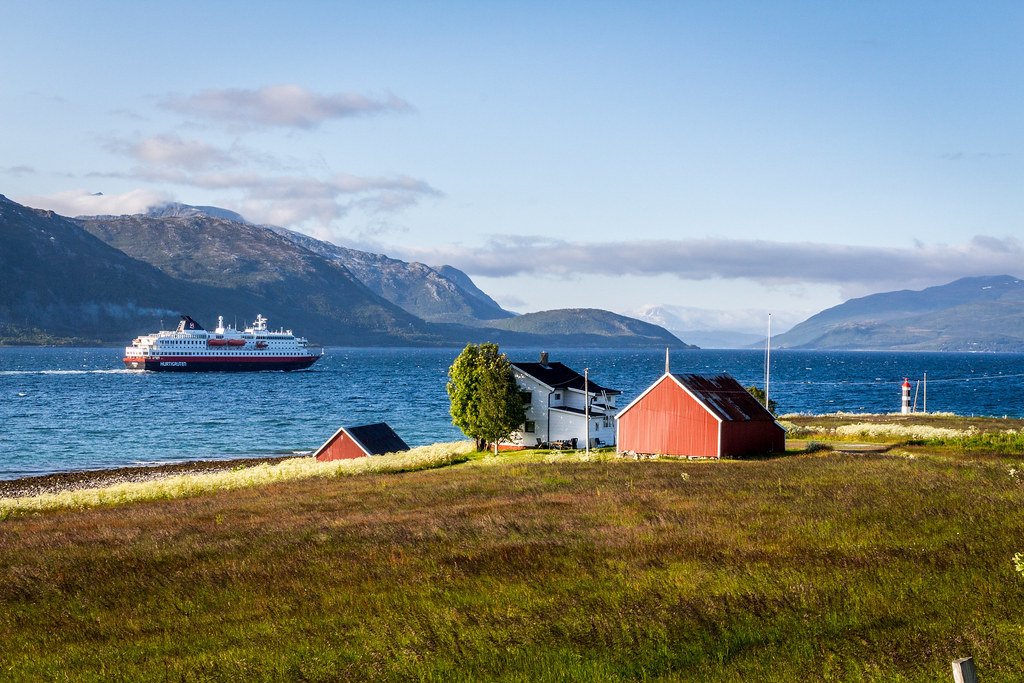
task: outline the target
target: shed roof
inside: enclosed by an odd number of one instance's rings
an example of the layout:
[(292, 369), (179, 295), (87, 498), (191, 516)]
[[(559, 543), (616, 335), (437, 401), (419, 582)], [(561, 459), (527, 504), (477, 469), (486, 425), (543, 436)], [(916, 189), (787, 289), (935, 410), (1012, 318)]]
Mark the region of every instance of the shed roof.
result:
[(673, 374), (673, 378), (684, 387), (711, 412), (723, 420), (736, 421), (775, 421), (775, 417), (735, 379), (730, 375), (724, 373), (714, 376), (695, 374)]
[(409, 450), (408, 446), (386, 422), (367, 425), (348, 427), (347, 430), (351, 437), (357, 440), (369, 454), (377, 455)]
[[(536, 362), (511, 362), (514, 367), (544, 384), (552, 388), (569, 388), (584, 391), (585, 378), (581, 374), (559, 362), (540, 363)], [(590, 379), (587, 383), (587, 389), (592, 393), (606, 393), (610, 395), (619, 395), (621, 391), (604, 387)]]

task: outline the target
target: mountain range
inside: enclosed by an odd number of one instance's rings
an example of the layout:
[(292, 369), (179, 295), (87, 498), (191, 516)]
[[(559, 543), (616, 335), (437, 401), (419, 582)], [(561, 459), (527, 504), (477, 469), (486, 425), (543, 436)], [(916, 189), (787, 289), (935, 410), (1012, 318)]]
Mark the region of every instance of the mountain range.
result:
[(211, 323), (219, 315), (264, 313), (273, 323), (285, 324), (316, 342), (333, 345), (449, 345), (488, 340), (508, 345), (537, 346), (687, 346), (665, 329), (604, 311), (550, 311), (541, 316), (518, 316), (502, 308), (478, 288), (466, 274), (450, 266), (432, 267), (341, 247), (280, 228), (250, 224), (239, 215), (216, 207), (163, 206), (144, 215), (69, 217), (22, 206), (0, 195), (0, 264), (7, 280), (0, 292), (0, 343), (117, 343), (156, 329), (161, 321), (173, 322), (180, 312)]
[[(218, 315), (252, 317), (261, 312), (275, 324), (289, 326), (317, 343), (333, 345), (456, 345), (487, 340), (514, 346), (690, 347), (679, 337), (722, 348), (764, 343), (762, 337), (684, 329), (693, 316), (682, 306), (643, 307), (635, 318), (595, 309), (567, 309), (518, 315), (501, 307), (465, 273), (449, 265), (431, 266), (340, 246), (283, 228), (250, 223), (238, 214), (219, 208), (169, 204), (140, 215), (68, 217), (19, 205), (0, 194), (0, 343), (65, 344), (122, 343), (187, 313), (211, 325)], [(860, 297), (820, 312), (771, 340), (777, 349), (984, 351), (1024, 351), (1024, 280), (1006, 275), (966, 278), (918, 291), (904, 290)]]
[(785, 333), (773, 337), (772, 348), (808, 349), (1019, 352), (1024, 350), (1024, 281), (1017, 277), (1001, 275), (963, 278), (950, 283), (918, 291), (906, 290), (875, 294), (853, 299), (812, 316)]

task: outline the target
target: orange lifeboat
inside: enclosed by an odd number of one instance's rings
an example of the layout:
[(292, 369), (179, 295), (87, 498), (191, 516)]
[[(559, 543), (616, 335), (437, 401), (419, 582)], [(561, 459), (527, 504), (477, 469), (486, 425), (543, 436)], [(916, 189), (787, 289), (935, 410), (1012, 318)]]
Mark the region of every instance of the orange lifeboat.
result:
[(227, 339), (227, 345), (235, 347), (243, 346), (245, 345), (245, 341), (241, 339)]
[(257, 349), (266, 349), (268, 346), (267, 342), (263, 341), (259, 341), (255, 345)]
[(208, 339), (207, 345), (213, 347), (218, 347), (227, 345), (228, 341), (224, 339), (219, 339), (213, 338), (215, 339)]

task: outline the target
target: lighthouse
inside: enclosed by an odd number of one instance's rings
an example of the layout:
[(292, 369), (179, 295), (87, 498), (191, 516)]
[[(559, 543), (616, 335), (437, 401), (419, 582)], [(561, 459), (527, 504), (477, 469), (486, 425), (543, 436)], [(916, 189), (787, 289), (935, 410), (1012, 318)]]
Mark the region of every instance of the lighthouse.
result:
[(911, 385), (908, 378), (905, 378), (902, 387), (902, 395), (901, 414), (910, 414), (911, 410), (910, 395)]

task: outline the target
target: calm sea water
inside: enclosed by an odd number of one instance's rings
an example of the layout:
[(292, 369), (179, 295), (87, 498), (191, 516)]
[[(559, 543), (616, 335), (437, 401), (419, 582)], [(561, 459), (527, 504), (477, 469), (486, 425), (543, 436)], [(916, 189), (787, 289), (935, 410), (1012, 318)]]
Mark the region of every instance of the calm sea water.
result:
[[(450, 423), (445, 385), (447, 369), (460, 349), (328, 349), (325, 357), (309, 371), (252, 373), (149, 373), (122, 369), (120, 349), (0, 348), (0, 479), (53, 472), (200, 459), (219, 459), (307, 452), (314, 449), (341, 426), (386, 421), (412, 446), (462, 437)], [(771, 394), (782, 412), (898, 412), (902, 379), (928, 376), (927, 409), (961, 414), (1024, 417), (1024, 354), (849, 353), (780, 351), (772, 354)], [(623, 391), (619, 405), (626, 405), (664, 371), (664, 350), (550, 350), (550, 357), (579, 370), (588, 367), (595, 382)], [(704, 350), (674, 353), (673, 372), (730, 373), (744, 384), (764, 384), (762, 351)], [(540, 349), (505, 349), (511, 360), (536, 361)], [(916, 405), (923, 407), (923, 389)]]

